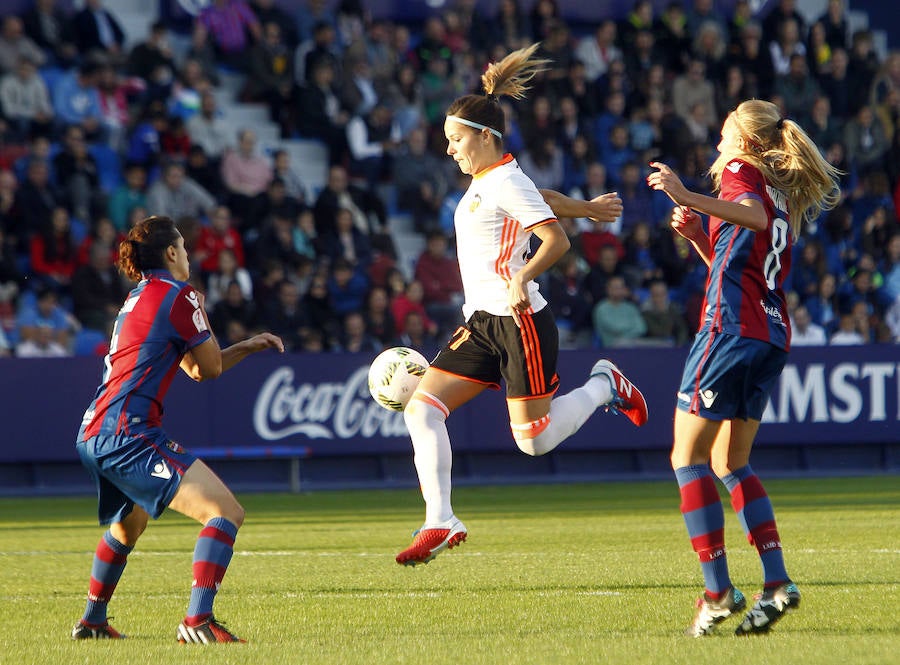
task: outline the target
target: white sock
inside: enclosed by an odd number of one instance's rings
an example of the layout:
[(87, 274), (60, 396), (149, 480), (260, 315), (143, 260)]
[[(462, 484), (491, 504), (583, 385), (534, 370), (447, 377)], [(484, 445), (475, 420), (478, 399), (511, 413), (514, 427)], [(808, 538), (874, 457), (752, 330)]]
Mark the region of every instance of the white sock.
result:
[(426, 507), (425, 525), (432, 525), (447, 521), (453, 514), (451, 503), (451, 477), (452, 455), (449, 436), (446, 426), (446, 411), (441, 408), (446, 409), (435, 397), (429, 396), (438, 405), (418, 399), (411, 399), (404, 412), (404, 421), (410, 433), (414, 450), (414, 461)]
[(590, 377), (583, 387), (590, 395), (596, 406), (605, 405), (612, 401), (613, 395), (610, 380), (603, 374)]
[[(578, 430), (596, 409), (599, 404), (596, 393), (596, 386), (593, 392), (586, 385), (572, 391), (565, 395), (554, 398), (551, 402), (549, 414), (549, 423), (544, 430), (532, 438), (517, 438), (516, 442), (519, 448), (527, 454), (535, 456), (545, 454), (556, 448), (559, 444)], [(595, 376), (588, 383), (606, 384), (609, 392), (608, 383), (604, 380), (598, 381)]]

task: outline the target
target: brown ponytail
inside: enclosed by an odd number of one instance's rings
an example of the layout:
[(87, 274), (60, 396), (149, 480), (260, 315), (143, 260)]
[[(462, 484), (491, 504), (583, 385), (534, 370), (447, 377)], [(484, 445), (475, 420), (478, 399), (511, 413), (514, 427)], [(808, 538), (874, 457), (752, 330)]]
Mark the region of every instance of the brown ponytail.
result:
[(463, 118), (481, 124), (502, 134), (505, 133), (505, 117), (503, 109), (499, 102), (501, 96), (507, 96), (517, 99), (523, 99), (531, 81), (537, 73), (544, 71), (550, 61), (532, 57), (540, 44), (536, 43), (510, 53), (498, 62), (489, 64), (481, 79), (485, 95), (466, 95), (455, 100), (448, 108), (447, 114)]
[(118, 265), (120, 270), (125, 276), (134, 281), (140, 281), (144, 272), (155, 269), (162, 269), (166, 267), (164, 258), (165, 250), (170, 246), (174, 245), (180, 235), (173, 220), (166, 216), (150, 216), (135, 225), (129, 232), (127, 238), (120, 243)]

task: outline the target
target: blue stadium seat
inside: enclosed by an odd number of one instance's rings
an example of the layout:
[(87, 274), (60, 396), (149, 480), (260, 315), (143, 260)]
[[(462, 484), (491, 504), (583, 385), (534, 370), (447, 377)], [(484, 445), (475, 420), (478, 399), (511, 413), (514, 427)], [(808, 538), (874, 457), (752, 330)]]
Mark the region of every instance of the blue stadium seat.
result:
[(73, 351), (75, 356), (95, 356), (97, 347), (107, 341), (107, 337), (105, 333), (101, 331), (86, 328), (81, 330), (75, 334)]
[(89, 148), (89, 152), (93, 157), (97, 165), (101, 187), (105, 193), (110, 194), (122, 183), (122, 169), (119, 156), (112, 148), (105, 144), (92, 144)]

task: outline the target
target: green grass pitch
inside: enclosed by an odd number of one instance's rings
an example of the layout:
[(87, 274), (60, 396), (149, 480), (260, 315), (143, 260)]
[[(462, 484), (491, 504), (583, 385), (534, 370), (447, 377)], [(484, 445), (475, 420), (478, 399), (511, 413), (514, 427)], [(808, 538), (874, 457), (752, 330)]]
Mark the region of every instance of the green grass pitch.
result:
[[(72, 642), (68, 631), (82, 612), (93, 549), (103, 530), (95, 524), (95, 502), (88, 498), (0, 499), (0, 664), (9, 664), (306, 663), (512, 664), (603, 663), (802, 663), (881, 664), (900, 663), (900, 478), (883, 477), (768, 481), (791, 573), (803, 592), (802, 605), (766, 636), (739, 639), (731, 635), (737, 620), (722, 623), (718, 635), (698, 640), (681, 636), (703, 583), (681, 519), (675, 483), (616, 483), (456, 488), (453, 507), (469, 529), (469, 541), (425, 566), (404, 569), (392, 561), (422, 519), (422, 501), (415, 490), (365, 491), (241, 495), (248, 518), (238, 537), (235, 556), (216, 603), (217, 613), (248, 645), (182, 646), (173, 637), (187, 603), (192, 549), (199, 526), (173, 513), (149, 526), (130, 561), (109, 610), (115, 626), (130, 637), (122, 642)], [(759, 562), (728, 508), (726, 534), (733, 581), (749, 595), (760, 589)]]

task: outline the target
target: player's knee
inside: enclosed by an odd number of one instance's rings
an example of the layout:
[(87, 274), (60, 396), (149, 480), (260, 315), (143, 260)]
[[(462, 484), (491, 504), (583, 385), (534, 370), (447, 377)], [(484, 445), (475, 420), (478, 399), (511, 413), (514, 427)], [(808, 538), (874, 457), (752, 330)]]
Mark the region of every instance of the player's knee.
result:
[(550, 416), (548, 414), (543, 417), (528, 423), (518, 424), (514, 423), (510, 423), (513, 437), (519, 449), (526, 454), (530, 456), (540, 456), (556, 447), (550, 442), (545, 434), (550, 422)]
[(411, 432), (430, 427), (446, 420), (448, 413), (447, 407), (435, 397), (427, 394), (416, 393), (404, 410), (404, 419), (407, 429)]
[(235, 505), (230, 508), (228, 515), (223, 516), (237, 526), (239, 529), (242, 525), (245, 518), (245, 510), (241, 504), (235, 501)]

